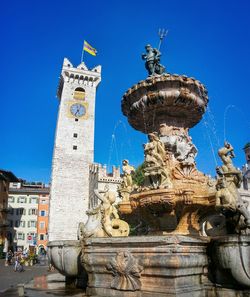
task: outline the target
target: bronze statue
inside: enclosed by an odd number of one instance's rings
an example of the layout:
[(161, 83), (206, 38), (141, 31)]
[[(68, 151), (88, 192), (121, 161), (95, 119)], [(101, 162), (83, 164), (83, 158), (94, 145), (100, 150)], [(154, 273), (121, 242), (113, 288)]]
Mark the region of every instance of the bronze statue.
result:
[(146, 51), (147, 52), (142, 54), (142, 59), (146, 61), (145, 64), (145, 68), (147, 69), (149, 77), (157, 74), (160, 75), (164, 73), (165, 71), (165, 67), (162, 65), (160, 63), (161, 52), (158, 49), (154, 48), (149, 44), (145, 46)]

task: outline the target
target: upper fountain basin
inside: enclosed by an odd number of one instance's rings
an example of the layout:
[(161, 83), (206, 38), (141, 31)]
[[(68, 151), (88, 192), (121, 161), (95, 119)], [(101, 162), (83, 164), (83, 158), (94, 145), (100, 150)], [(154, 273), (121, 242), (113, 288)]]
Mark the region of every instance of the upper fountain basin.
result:
[(201, 120), (202, 116), (206, 109), (208, 102), (208, 97), (206, 87), (195, 79), (183, 75), (169, 74), (168, 73), (158, 76), (151, 76), (131, 87), (124, 95), (122, 101), (122, 111), (124, 115), (128, 117), (128, 120), (132, 127), (144, 133), (149, 133), (160, 130), (160, 126), (163, 124), (170, 126), (190, 128), (194, 126)]

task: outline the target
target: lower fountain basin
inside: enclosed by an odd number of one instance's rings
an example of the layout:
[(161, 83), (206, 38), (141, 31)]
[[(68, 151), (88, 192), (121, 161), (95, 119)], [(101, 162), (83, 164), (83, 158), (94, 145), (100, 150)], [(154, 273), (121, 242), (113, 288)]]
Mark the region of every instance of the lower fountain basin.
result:
[(217, 237), (212, 240), (212, 257), (215, 268), (216, 268), (215, 279), (217, 283), (228, 286), (234, 286), (236, 285), (245, 287), (250, 288), (250, 235), (233, 235), (229, 236)]
[(47, 246), (48, 248), (48, 256), (51, 263), (59, 272), (67, 277), (78, 277), (82, 274), (84, 270), (80, 263), (81, 251), (81, 244), (79, 240), (62, 240), (60, 241), (50, 241)]
[(168, 297), (172, 296), (187, 297), (206, 297), (204, 289), (208, 282), (207, 277), (207, 265), (208, 265), (206, 252), (207, 246), (209, 240), (199, 237), (178, 236), (172, 235), (170, 236), (147, 236), (111, 238), (89, 238), (84, 240), (82, 262), (88, 274), (88, 280), (87, 295), (103, 297), (111, 296), (116, 297)]

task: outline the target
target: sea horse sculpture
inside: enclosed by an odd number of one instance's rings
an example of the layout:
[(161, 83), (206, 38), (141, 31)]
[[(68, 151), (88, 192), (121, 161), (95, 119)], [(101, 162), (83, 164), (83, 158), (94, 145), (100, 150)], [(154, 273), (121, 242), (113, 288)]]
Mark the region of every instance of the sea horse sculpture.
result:
[(78, 234), (79, 239), (90, 237), (107, 237), (124, 236), (128, 236), (129, 232), (129, 225), (124, 221), (119, 219), (119, 216), (116, 209), (114, 205), (115, 199), (115, 194), (107, 189), (103, 191), (98, 191), (97, 188), (94, 192), (97, 197), (101, 202), (99, 206), (91, 210), (87, 211), (88, 219), (86, 223), (87, 224), (79, 223)]
[(244, 223), (243, 226), (239, 226), (239, 228), (250, 228), (250, 214), (247, 209), (248, 203), (242, 200), (238, 191), (240, 187), (242, 180), (242, 175), (240, 171), (233, 165), (232, 159), (235, 155), (234, 154), (233, 147), (226, 141), (224, 145), (218, 152), (219, 155), (223, 163), (222, 167), (217, 167), (216, 170), (218, 176), (217, 180), (216, 189), (216, 209), (223, 213), (227, 218), (232, 220), (233, 217), (237, 217), (234, 223), (236, 229), (240, 222), (240, 216), (242, 215), (244, 219)]

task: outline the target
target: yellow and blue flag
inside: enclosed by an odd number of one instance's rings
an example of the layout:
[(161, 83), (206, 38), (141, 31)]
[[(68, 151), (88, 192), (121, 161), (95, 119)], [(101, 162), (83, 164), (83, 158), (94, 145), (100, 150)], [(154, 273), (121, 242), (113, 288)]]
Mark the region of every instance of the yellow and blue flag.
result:
[(83, 50), (88, 52), (90, 54), (94, 56), (96, 56), (97, 52), (98, 51), (89, 44), (89, 43), (84, 40), (84, 43)]

